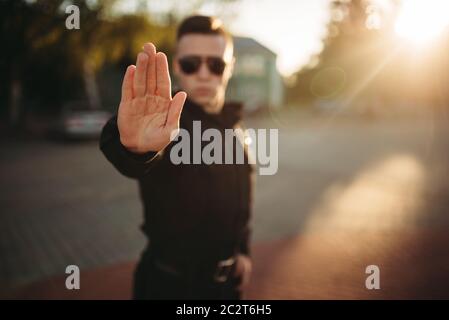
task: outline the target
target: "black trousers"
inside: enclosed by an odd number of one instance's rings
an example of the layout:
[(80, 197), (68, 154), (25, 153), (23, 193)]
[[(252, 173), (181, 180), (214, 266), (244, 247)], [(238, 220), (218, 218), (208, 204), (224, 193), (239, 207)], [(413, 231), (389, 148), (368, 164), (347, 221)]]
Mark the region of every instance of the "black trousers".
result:
[(133, 299), (140, 300), (239, 300), (243, 297), (241, 293), (237, 288), (240, 280), (231, 274), (226, 282), (222, 283), (215, 282), (211, 279), (190, 278), (166, 272), (155, 265), (151, 250), (147, 249), (143, 253), (135, 271), (134, 276)]

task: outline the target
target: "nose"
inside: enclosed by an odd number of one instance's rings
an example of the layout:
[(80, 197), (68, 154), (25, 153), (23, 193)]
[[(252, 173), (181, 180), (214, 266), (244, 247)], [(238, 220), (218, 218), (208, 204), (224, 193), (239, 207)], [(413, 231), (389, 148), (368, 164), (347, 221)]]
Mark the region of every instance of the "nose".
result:
[(197, 73), (199, 79), (206, 80), (208, 80), (210, 78), (210, 74), (211, 75), (207, 66), (206, 63), (202, 62), (200, 68)]

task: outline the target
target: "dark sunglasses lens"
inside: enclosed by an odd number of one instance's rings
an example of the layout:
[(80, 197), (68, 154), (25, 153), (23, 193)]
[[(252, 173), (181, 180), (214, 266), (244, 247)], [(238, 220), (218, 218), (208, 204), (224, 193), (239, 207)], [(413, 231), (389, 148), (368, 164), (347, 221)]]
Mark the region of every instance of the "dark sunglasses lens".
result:
[(208, 58), (207, 63), (210, 71), (215, 74), (218, 75), (222, 75), (224, 71), (226, 64), (221, 58)]
[(181, 69), (185, 74), (192, 74), (198, 71), (201, 63), (201, 59), (198, 57), (186, 57), (180, 59), (179, 62)]

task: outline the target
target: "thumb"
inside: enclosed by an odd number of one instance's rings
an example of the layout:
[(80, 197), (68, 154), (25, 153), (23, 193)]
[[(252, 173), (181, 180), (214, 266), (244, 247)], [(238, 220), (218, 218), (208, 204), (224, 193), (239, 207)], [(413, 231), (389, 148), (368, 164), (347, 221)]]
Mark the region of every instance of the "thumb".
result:
[(179, 125), (180, 114), (181, 114), (187, 95), (185, 92), (178, 92), (173, 98), (170, 104), (168, 113), (167, 118), (166, 126), (169, 128), (173, 129), (178, 127)]

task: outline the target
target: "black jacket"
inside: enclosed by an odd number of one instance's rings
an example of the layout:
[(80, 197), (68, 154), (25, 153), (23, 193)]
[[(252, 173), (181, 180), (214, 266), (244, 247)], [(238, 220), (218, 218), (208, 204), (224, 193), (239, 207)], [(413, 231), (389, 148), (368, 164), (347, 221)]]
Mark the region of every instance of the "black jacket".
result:
[[(100, 148), (108, 160), (125, 176), (138, 179), (141, 198), (143, 202), (145, 217), (142, 229), (149, 239), (150, 247), (167, 260), (184, 261), (188, 259), (224, 259), (237, 252), (249, 254), (249, 242), (250, 232), (249, 221), (251, 216), (253, 179), (253, 167), (249, 165), (245, 154), (245, 164), (186, 164), (174, 165), (170, 160), (170, 150), (177, 142), (171, 142), (162, 152), (137, 155), (128, 151), (120, 142), (116, 115), (105, 126), (101, 135)], [(209, 115), (200, 107), (187, 99), (181, 116), (180, 127), (186, 129), (192, 137), (193, 121), (201, 120), (201, 132), (208, 128), (216, 128), (223, 132), (227, 128), (238, 128), (241, 117), (241, 104), (226, 104), (219, 115)]]

